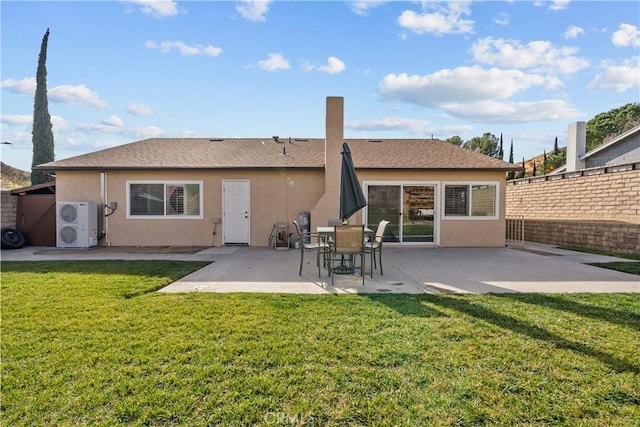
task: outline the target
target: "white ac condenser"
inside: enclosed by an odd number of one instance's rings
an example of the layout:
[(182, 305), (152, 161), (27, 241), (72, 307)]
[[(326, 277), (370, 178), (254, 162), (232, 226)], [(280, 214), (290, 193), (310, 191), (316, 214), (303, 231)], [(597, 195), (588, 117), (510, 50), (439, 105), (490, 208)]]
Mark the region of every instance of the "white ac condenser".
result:
[(57, 202), (56, 207), (56, 219), (57, 225), (56, 229), (57, 239), (56, 237), (57, 247), (64, 248), (85, 248), (97, 246), (98, 240), (97, 211), (97, 204), (94, 202)]

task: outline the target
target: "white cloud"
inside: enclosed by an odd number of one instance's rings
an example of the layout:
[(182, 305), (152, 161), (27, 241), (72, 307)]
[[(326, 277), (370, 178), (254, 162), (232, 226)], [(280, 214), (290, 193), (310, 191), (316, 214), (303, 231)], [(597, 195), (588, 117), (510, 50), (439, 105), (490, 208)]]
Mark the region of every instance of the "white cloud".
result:
[(148, 116), (153, 114), (153, 112), (152, 108), (148, 106), (141, 103), (131, 102), (127, 107), (127, 112), (134, 115), (139, 116)]
[(236, 11), (243, 17), (248, 20), (255, 22), (261, 22), (266, 20), (266, 14), (268, 13), (270, 2), (271, 4), (272, 0), (243, 0), (236, 5)]
[(436, 134), (440, 135), (445, 134), (460, 133), (472, 130), (472, 126), (468, 125), (448, 126), (435, 126), (432, 122), (427, 120), (413, 119), (398, 117), (386, 117), (377, 119), (345, 122), (345, 128), (357, 131), (369, 131), (373, 132), (386, 131), (405, 131), (412, 134), (424, 136), (426, 134)]
[(108, 105), (99, 98), (98, 94), (88, 89), (86, 85), (79, 85), (75, 86), (69, 85), (61, 85), (53, 88), (48, 91), (48, 99), (53, 102), (59, 102), (67, 104), (86, 104), (96, 108), (104, 108)]
[(509, 21), (509, 16), (507, 13), (503, 12), (501, 12), (494, 18), (494, 22), (499, 25), (503, 25), (504, 26), (509, 24), (510, 20)]
[(0, 116), (0, 122), (11, 125), (31, 125), (33, 117), (32, 115), (19, 115), (21, 114), (5, 115), (4, 114)]
[(558, 81), (537, 75), (525, 73), (519, 70), (503, 70), (495, 68), (485, 69), (476, 67), (459, 67), (451, 70), (444, 69), (432, 74), (423, 76), (402, 74), (390, 74), (384, 77), (378, 88), (381, 95), (386, 98), (395, 99), (427, 107), (442, 107), (452, 104), (468, 102), (476, 102), (484, 100), (508, 98), (519, 92), (536, 86), (549, 87), (557, 87)]
[(615, 46), (622, 47), (631, 46), (636, 47), (640, 47), (640, 31), (637, 26), (632, 25), (623, 23), (616, 32), (612, 35), (612, 42)]
[[(98, 108), (102, 108), (106, 107), (106, 103), (100, 99), (97, 93), (88, 89), (86, 85), (79, 85), (75, 86), (69, 85), (61, 85), (48, 89), (48, 100), (52, 102), (58, 102), (66, 104), (86, 104)], [(13, 92), (25, 95), (34, 96), (36, 88), (36, 77), (28, 77), (20, 80), (11, 79), (3, 80), (0, 87), (9, 89)]]
[(570, 25), (567, 30), (566, 30), (564, 35), (565, 39), (573, 39), (577, 38), (578, 35), (583, 34), (585, 33), (584, 29), (578, 26), (572, 25)]
[(474, 21), (463, 19), (462, 16), (470, 14), (469, 2), (463, 1), (457, 1), (455, 2), (444, 2), (422, 3), (428, 9), (435, 9), (434, 13), (425, 12), (421, 14), (408, 10), (403, 11), (397, 20), (399, 25), (417, 34), (433, 33), (439, 35), (454, 33), (472, 33)]
[(580, 115), (579, 111), (564, 100), (552, 99), (548, 100), (529, 102), (500, 102), (491, 100), (474, 103), (462, 103), (450, 106), (446, 111), (451, 115), (479, 122), (507, 124), (505, 123), (522, 123), (553, 120), (564, 120), (574, 118)]
[(380, 131), (399, 130), (411, 130), (415, 133), (422, 133), (432, 124), (431, 121), (425, 120), (413, 119), (394, 117), (387, 117), (373, 120), (359, 121), (351, 121), (344, 126), (353, 130)]
[(575, 55), (579, 49), (572, 47), (555, 48), (550, 41), (533, 41), (523, 45), (517, 40), (495, 39), (490, 36), (475, 42), (471, 49), (474, 61), (485, 64), (524, 69), (531, 69), (537, 71), (557, 72), (561, 74), (572, 74), (589, 66), (588, 61)]
[(349, 7), (355, 14), (363, 16), (368, 14), (370, 10), (380, 6), (388, 2), (389, 1), (364, 0), (366, 1), (353, 1), (349, 2)]
[(555, 88), (562, 84), (556, 78), (530, 74), (517, 70), (485, 69), (477, 67), (461, 67), (450, 70), (446, 69), (426, 76), (399, 74), (389, 74), (380, 82), (378, 91), (383, 98), (405, 102), (431, 108), (442, 108), (450, 115), (469, 119), (500, 123), (511, 123), (574, 117), (577, 113), (575, 109), (562, 100), (549, 100), (533, 102), (510, 102), (504, 101), (522, 91), (537, 87)]
[(123, 125), (123, 121), (118, 116), (114, 115), (111, 116), (103, 120), (102, 121), (103, 124), (108, 126), (117, 127), (122, 127)]
[(158, 18), (164, 18), (170, 16), (174, 16), (178, 14), (177, 3), (171, 0), (121, 0), (122, 3), (136, 5), (140, 7), (141, 12), (147, 15)]
[(68, 131), (68, 126), (66, 121), (63, 117), (55, 115), (54, 114), (51, 118), (52, 129), (55, 135), (56, 134)]
[(333, 56), (328, 58), (326, 65), (318, 66), (307, 64), (303, 65), (303, 68), (307, 71), (315, 71), (324, 72), (330, 74), (337, 74), (345, 70), (346, 66), (343, 61)]
[(549, 9), (552, 10), (565, 10), (570, 2), (570, 0), (552, 0)]
[(596, 76), (587, 86), (589, 90), (610, 90), (618, 92), (623, 92), (636, 86), (640, 86), (640, 56), (626, 60), (621, 64), (614, 64), (606, 61), (602, 65), (604, 71)]
[(159, 43), (152, 41), (146, 41), (145, 47), (158, 50), (163, 53), (166, 53), (173, 49), (177, 49), (182, 56), (207, 56), (216, 57), (222, 53), (222, 49), (211, 45), (206, 45), (206, 46), (197, 44), (193, 46), (189, 46), (181, 41), (163, 41)]
[(258, 61), (258, 65), (261, 69), (269, 71), (274, 71), (285, 70), (290, 69), (290, 64), (281, 54), (277, 53), (268, 53), (268, 59)]
[(27, 77), (20, 80), (11, 79), (7, 79), (1, 82), (0, 87), (6, 88), (15, 93), (32, 96), (35, 94), (36, 86), (36, 77)]

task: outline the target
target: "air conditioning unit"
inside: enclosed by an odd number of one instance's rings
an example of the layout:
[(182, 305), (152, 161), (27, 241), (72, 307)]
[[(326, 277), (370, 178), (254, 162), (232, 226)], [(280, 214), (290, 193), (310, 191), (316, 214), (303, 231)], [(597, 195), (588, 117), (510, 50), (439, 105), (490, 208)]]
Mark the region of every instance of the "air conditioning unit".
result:
[(97, 234), (98, 229), (97, 224), (97, 204), (94, 202), (57, 202), (56, 206), (57, 238), (57, 247), (64, 248), (86, 248), (96, 246), (98, 241)]

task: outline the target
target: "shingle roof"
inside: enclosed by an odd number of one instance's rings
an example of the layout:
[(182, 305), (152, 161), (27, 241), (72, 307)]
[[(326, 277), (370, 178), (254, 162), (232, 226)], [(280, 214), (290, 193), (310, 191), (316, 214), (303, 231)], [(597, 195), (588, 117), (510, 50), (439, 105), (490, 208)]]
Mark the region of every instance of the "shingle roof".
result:
[[(152, 138), (40, 165), (38, 169), (68, 170), (79, 169), (89, 170), (144, 169), (201, 169), (224, 168), (324, 168), (324, 139), (282, 138), (277, 142), (270, 138), (231, 138), (219, 139), (197, 138)], [(382, 140), (344, 139), (349, 145), (356, 168), (371, 169), (472, 169), (517, 170), (518, 166), (437, 140), (411, 139), (386, 139)]]

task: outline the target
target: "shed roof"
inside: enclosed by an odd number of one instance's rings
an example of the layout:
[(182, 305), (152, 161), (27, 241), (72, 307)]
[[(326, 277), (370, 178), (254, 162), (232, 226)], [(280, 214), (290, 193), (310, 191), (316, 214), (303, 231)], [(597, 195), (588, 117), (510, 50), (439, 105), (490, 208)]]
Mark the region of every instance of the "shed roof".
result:
[[(271, 168), (324, 168), (325, 158), (324, 154), (325, 140), (321, 138), (282, 138), (276, 141), (272, 138), (151, 138), (40, 165), (38, 169), (61, 170), (188, 169)], [(385, 139), (379, 140), (357, 139), (345, 139), (351, 150), (355, 167), (359, 169), (417, 169), (518, 170), (519, 166), (438, 140), (424, 139)]]

